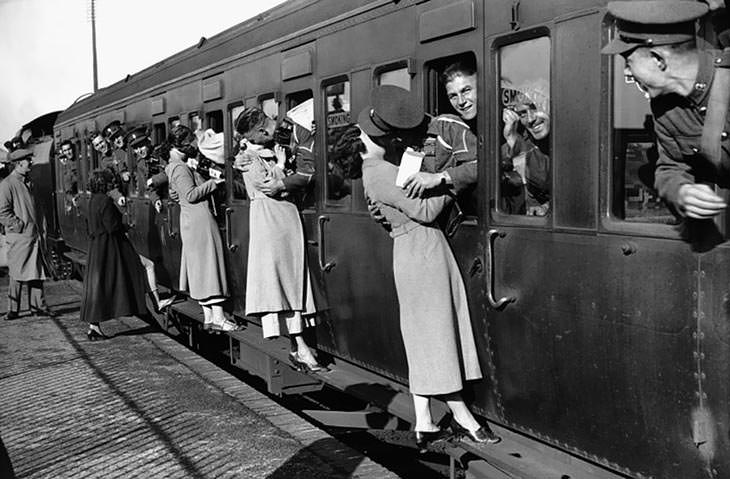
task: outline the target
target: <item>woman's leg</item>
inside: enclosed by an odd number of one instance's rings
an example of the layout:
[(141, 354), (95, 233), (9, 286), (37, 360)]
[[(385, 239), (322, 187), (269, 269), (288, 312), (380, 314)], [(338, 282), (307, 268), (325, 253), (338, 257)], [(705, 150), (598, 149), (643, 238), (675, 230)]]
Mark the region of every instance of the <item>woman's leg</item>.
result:
[(412, 394), (414, 406), (414, 410), (416, 418), (415, 431), (422, 432), (434, 432), (439, 430), (438, 426), (434, 424), (431, 414), (429, 397), (415, 394)]
[(201, 304), (201, 307), (203, 311), (204, 315), (204, 327), (208, 327), (213, 324), (212, 313), (211, 307)]
[(476, 431), (481, 426), (471, 412), (464, 402), (460, 394), (458, 393), (454, 393), (446, 396), (446, 402), (453, 414), (454, 420), (465, 429), (469, 431)]

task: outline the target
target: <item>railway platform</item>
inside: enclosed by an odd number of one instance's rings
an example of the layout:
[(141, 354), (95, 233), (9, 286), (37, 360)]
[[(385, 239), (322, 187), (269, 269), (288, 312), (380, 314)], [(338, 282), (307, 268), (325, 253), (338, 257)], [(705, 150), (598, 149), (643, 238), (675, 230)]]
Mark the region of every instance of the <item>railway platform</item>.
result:
[[(49, 304), (61, 314), (54, 319), (33, 317), (24, 311), (19, 319), (0, 323), (0, 477), (11, 477), (11, 468), (17, 478), (313, 478), (391, 478), (397, 475), (336, 439), (136, 317), (104, 322), (101, 327), (112, 340), (91, 342), (85, 337), (86, 325), (80, 322), (78, 283), (63, 281), (45, 283)], [(0, 297), (6, 297), (7, 277), (0, 278)], [(3, 314), (7, 305), (0, 301)]]

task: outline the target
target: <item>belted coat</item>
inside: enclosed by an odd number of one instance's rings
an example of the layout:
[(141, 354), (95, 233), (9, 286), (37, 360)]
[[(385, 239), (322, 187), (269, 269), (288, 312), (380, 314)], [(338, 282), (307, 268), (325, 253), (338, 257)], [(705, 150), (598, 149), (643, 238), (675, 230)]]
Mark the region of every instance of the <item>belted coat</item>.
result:
[(25, 176), (14, 171), (0, 183), (0, 222), (5, 226), (9, 273), (10, 277), (18, 281), (42, 280), (47, 278), (41, 248), (41, 235), (44, 234), (43, 219), (38, 212)]

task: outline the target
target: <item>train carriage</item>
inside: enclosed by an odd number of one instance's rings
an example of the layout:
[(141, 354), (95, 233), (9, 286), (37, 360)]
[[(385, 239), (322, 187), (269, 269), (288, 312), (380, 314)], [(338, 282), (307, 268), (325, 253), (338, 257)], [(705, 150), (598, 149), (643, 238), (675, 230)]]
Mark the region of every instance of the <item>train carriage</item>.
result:
[[(391, 239), (369, 216), (361, 181), (341, 178), (331, 159), (338, 135), (368, 103), (369, 89), (378, 84), (395, 84), (413, 91), (432, 115), (451, 112), (437, 77), (447, 63), (460, 57), (475, 60), (478, 68), (479, 183), (460, 199), (462, 217), (449, 228), (449, 238), (467, 287), (484, 379), (468, 387), (475, 410), (542, 454), (546, 463), (558, 459), (574, 477), (627, 477), (718, 478), (730, 475), (728, 288), (730, 255), (724, 242), (727, 222), (684, 226), (657, 198), (645, 178), (654, 147), (648, 104), (637, 89), (623, 80), (621, 60), (599, 55), (600, 48), (614, 33), (603, 0), (349, 0), (292, 0), (87, 97), (60, 114), (55, 125), (55, 142), (70, 139), (76, 145), (81, 183), (98, 163), (89, 135), (116, 118), (129, 128), (145, 124), (158, 144), (176, 123), (225, 132), (227, 155), (232, 151), (233, 121), (245, 106), (259, 105), (275, 117), (312, 98), (316, 125), (316, 178), (302, 212), (312, 270), (323, 310), (316, 344), (347, 372), (402, 394), (407, 390), (406, 362), (400, 336), (391, 260)], [(520, 95), (527, 96), (549, 115), (550, 200), (546, 216), (514, 215), (503, 206), (502, 113)], [(180, 265), (179, 206), (168, 200), (158, 215), (145, 193), (131, 188), (125, 214), (132, 240), (141, 253), (156, 259), (161, 283), (175, 289)], [(244, 318), (249, 201), (235, 183), (241, 179), (228, 163), (225, 197), (216, 203), (216, 215), (226, 247), (234, 315)], [(62, 178), (56, 177), (56, 211), (61, 236), (71, 258), (81, 262), (86, 243), (84, 211), (90, 195), (83, 191), (78, 207), (64, 208)], [(522, 477), (542, 477), (515, 454), (498, 463)], [(254, 350), (233, 333), (230, 340), (237, 357)], [(504, 452), (495, 447), (473, 449), (488, 463)], [(408, 418), (391, 397), (381, 402), (372, 402)], [(340, 373), (316, 379), (327, 383), (341, 380)], [(130, 151), (128, 168), (134, 172), (134, 158)]]

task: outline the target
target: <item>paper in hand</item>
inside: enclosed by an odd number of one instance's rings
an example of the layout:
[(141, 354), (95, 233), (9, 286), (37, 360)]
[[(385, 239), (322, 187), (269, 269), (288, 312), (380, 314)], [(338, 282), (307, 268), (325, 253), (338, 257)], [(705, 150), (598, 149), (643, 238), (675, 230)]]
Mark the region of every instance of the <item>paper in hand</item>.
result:
[(402, 156), (396, 179), (396, 186), (403, 187), (406, 180), (412, 175), (420, 171), (422, 162), (424, 157), (424, 153), (414, 151), (412, 148), (407, 148)]

